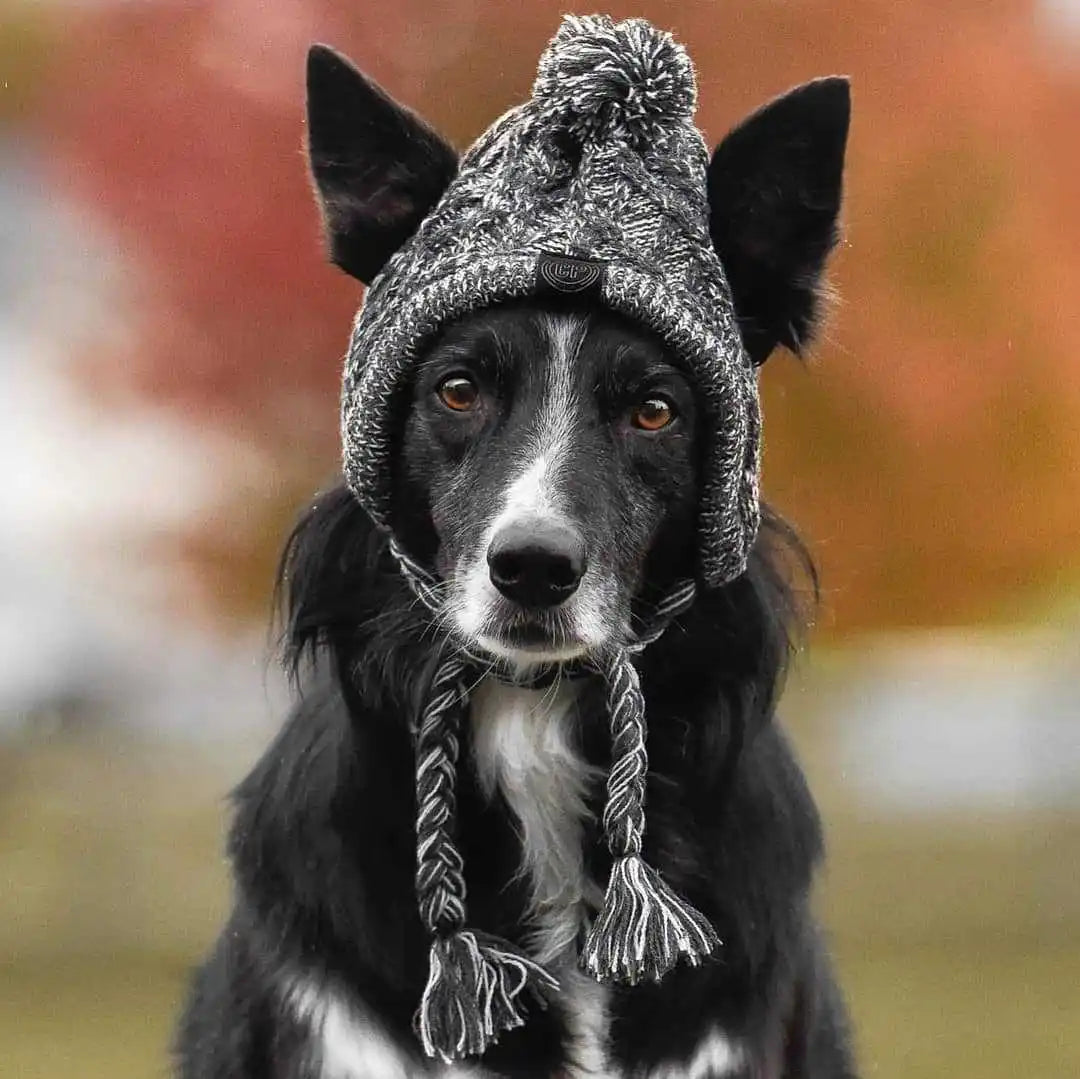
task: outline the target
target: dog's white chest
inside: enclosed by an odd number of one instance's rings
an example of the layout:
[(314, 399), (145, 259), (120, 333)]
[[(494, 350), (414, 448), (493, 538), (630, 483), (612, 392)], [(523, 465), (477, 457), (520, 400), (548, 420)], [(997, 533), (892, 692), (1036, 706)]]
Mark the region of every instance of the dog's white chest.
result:
[(570, 681), (545, 690), (526, 690), (486, 679), (472, 696), (471, 713), (475, 759), (481, 783), (489, 797), (500, 791), (516, 817), (522, 843), (522, 871), (529, 884), (531, 915), (535, 928), (528, 942), (531, 953), (559, 978), (567, 1022), (571, 1025), (574, 1076), (611, 1077), (607, 1064), (607, 991), (576, 970), (576, 941), (586, 913), (586, 900), (598, 904), (603, 895), (586, 871), (583, 837), (587, 793), (594, 774), (577, 749), (576, 714), (578, 685)]
[(583, 828), (591, 770), (577, 749), (575, 706), (578, 688), (572, 681), (544, 690), (521, 689), (487, 679), (474, 692), (471, 707), (475, 759), (480, 782), (489, 798), (499, 790), (515, 815), (522, 843), (521, 871), (529, 886), (530, 912), (536, 927), (528, 944), (536, 959), (552, 966), (572, 955), (585, 912), (584, 902), (597, 888), (587, 879), (583, 846)]

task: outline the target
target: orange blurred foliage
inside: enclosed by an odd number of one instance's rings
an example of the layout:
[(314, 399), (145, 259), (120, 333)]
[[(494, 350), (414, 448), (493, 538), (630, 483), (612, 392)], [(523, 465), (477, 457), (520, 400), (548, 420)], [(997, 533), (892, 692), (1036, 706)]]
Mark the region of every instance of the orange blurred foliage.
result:
[[(644, 15), (676, 31), (700, 66), (700, 124), (713, 139), (766, 98), (815, 75), (844, 71), (853, 77), (854, 113), (848, 168), (847, 239), (834, 264), (839, 303), (809, 373), (775, 357), (766, 367), (766, 490), (810, 538), (823, 569), (828, 625), (833, 631), (1014, 616), (1077, 569), (1080, 552), (1080, 370), (1073, 356), (1080, 289), (1080, 138), (1080, 52), (1065, 64), (1032, 0), (730, 2), (608, 4), (613, 16)], [(140, 268), (140, 337), (130, 353), (93, 357), (94, 384), (136, 389), (197, 418), (260, 439), (304, 485), (328, 471), (336, 457), (338, 367), (359, 289), (323, 263), (301, 154), (303, 57), (310, 40), (330, 41), (462, 145), (528, 91), (537, 56), (556, 25), (564, 2), (357, 5), (319, 0), (193, 2), (106, 7), (64, 17), (39, 118), (56, 144), (56, 177), (108, 221)], [(260, 527), (229, 546), (196, 541), (224, 582), (279, 540), (257, 513)]]

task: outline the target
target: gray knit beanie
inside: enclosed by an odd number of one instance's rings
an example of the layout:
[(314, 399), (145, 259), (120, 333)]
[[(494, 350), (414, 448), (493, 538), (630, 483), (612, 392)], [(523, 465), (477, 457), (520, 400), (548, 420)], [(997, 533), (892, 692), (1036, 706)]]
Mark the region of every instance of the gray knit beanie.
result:
[(671, 37), (639, 19), (616, 23), (604, 16), (567, 17), (541, 58), (531, 100), (506, 113), (462, 157), (457, 174), (434, 209), (371, 284), (354, 326), (345, 368), (342, 417), (345, 479), (378, 523), (389, 524), (393, 401), (424, 347), (450, 320), (497, 302), (552, 291), (589, 293), (600, 303), (653, 329), (694, 377), (705, 413), (705, 461), (699, 523), (699, 578), (706, 587), (718, 586), (742, 573), (758, 527), (759, 417), (756, 372), (743, 348), (727, 283), (709, 237), (706, 183), (707, 147), (694, 122), (697, 86), (690, 58)]
[[(531, 99), (503, 116), (461, 159), (458, 174), (418, 229), (372, 282), (353, 330), (344, 377), (343, 436), (346, 482), (377, 523), (389, 529), (395, 402), (424, 348), (450, 320), (500, 301), (550, 293), (582, 295), (654, 330), (697, 383), (705, 417), (705, 466), (699, 525), (698, 582), (715, 588), (743, 572), (758, 525), (759, 415), (755, 370), (743, 348), (727, 283), (709, 237), (705, 144), (694, 123), (696, 80), (686, 51), (641, 19), (618, 23), (595, 17), (567, 17), (541, 59)], [(555, 979), (513, 944), (467, 928), (463, 866), (455, 834), (457, 760), (470, 683), (493, 668), (492, 657), (473, 655), (468, 642), (448, 640), (416, 724), (417, 894), (421, 920), (432, 938), (428, 979), (415, 1023), (425, 1052), (446, 1062), (482, 1053), (502, 1032), (525, 1022), (524, 1000), (552, 992)], [(672, 889), (642, 858), (647, 765), (644, 703), (633, 658), (694, 600), (695, 581), (682, 581), (659, 603), (641, 633), (589, 659), (583, 670), (604, 680), (613, 754), (602, 825), (613, 865), (604, 902), (585, 939), (580, 964), (594, 977), (626, 983), (662, 978), (679, 960), (698, 964), (720, 944), (710, 923)], [(391, 549), (416, 596), (437, 615), (440, 584), (391, 537)]]

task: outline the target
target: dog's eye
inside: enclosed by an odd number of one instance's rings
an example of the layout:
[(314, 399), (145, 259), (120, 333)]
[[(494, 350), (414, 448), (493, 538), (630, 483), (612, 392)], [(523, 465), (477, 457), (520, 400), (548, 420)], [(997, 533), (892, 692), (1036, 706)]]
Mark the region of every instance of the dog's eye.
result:
[(453, 375), (444, 379), (438, 387), (437, 394), (445, 406), (456, 412), (467, 412), (473, 410), (478, 404), (480, 397), (479, 390), (475, 382), (471, 378), (461, 375)]
[(659, 431), (672, 423), (676, 416), (675, 406), (663, 396), (650, 396), (634, 408), (631, 413), (631, 422), (633, 426), (643, 431), (652, 432)]

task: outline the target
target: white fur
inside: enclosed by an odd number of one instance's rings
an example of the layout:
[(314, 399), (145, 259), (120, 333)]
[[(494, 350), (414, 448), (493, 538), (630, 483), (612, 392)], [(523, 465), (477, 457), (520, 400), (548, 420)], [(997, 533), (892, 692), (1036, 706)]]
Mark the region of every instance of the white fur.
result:
[(715, 1027), (703, 1038), (689, 1062), (664, 1064), (641, 1074), (641, 1079), (720, 1079), (737, 1071), (745, 1062), (745, 1051)]
[(568, 957), (557, 970), (562, 990), (563, 1016), (570, 1035), (567, 1047), (568, 1061), (565, 1073), (568, 1079), (621, 1079), (621, 1072), (608, 1059), (610, 1017), (608, 1008), (609, 990), (579, 970), (575, 957)]
[(598, 900), (598, 888), (586, 875), (583, 846), (583, 824), (587, 811), (585, 801), (592, 772), (577, 750), (575, 705), (579, 683), (565, 680), (542, 691), (511, 686), (486, 677), (472, 694), (471, 709), (475, 758), (481, 786), (490, 798), (499, 789), (516, 817), (523, 847), (521, 871), (529, 883), (530, 913), (537, 926), (530, 949), (542, 963), (551, 964), (571, 953), (585, 913), (584, 899)]
[(539, 451), (547, 456), (552, 465), (552, 482), (557, 479), (561, 457), (571, 442), (575, 421), (574, 367), (584, 337), (584, 324), (581, 319), (569, 316), (550, 316), (544, 319), (543, 326), (551, 348), (551, 362), (548, 369), (549, 380), (538, 428)]
[(536, 434), (526, 465), (503, 490), (500, 509), (483, 532), (477, 550), (464, 554), (457, 571), (458, 582), (452, 615), (460, 632), (482, 645), (488, 651), (525, 669), (543, 662), (557, 662), (573, 659), (601, 645), (608, 634), (604, 616), (609, 591), (598, 570), (587, 572), (576, 595), (566, 606), (572, 617), (574, 643), (562, 649), (523, 651), (512, 649), (481, 631), (488, 613), (498, 596), (487, 571), (486, 553), (497, 531), (516, 521), (540, 518), (551, 522), (566, 518), (559, 487), (560, 477), (565, 474), (565, 457), (572, 441), (576, 414), (573, 372), (583, 334), (582, 320), (567, 316), (549, 316), (542, 323), (550, 348), (547, 389), (536, 425)]
[(349, 1001), (338, 991), (309, 979), (301, 979), (294, 983), (287, 994), (294, 1013), (309, 1029), (312, 1039), (312, 1061), (319, 1065), (318, 1079), (456, 1079), (486, 1079), (487, 1071), (463, 1065), (446, 1066), (423, 1063), (407, 1051), (395, 1044), (380, 1024), (361, 1007)]
[(488, 528), (493, 533), (506, 525), (524, 519), (544, 519), (561, 517), (554, 477), (558, 462), (557, 454), (559, 447), (552, 447), (550, 452), (539, 453), (528, 466), (503, 492), (503, 509)]
[(417, 1072), (414, 1062), (394, 1044), (378, 1024), (360, 1010), (348, 1007), (340, 994), (311, 980), (303, 980), (296, 983), (288, 995), (296, 1016), (309, 1027), (312, 1038), (312, 1060), (318, 1062), (320, 1079), (351, 1079), (362, 1075), (380, 1079), (408, 1079)]
[(527, 874), (534, 930), (529, 941), (530, 952), (559, 978), (563, 1011), (571, 1033), (570, 1053), (572, 1077), (614, 1077), (607, 1067), (608, 991), (578, 971), (576, 941), (586, 914), (585, 901), (602, 902), (602, 891), (586, 872), (582, 829), (587, 812), (586, 798), (590, 781), (598, 778), (577, 749), (577, 718), (574, 711), (580, 685), (573, 682), (558, 683), (545, 691), (513, 687), (485, 678), (471, 698), (475, 758), (481, 786), (490, 797), (499, 789), (516, 817), (522, 843), (522, 873)]

